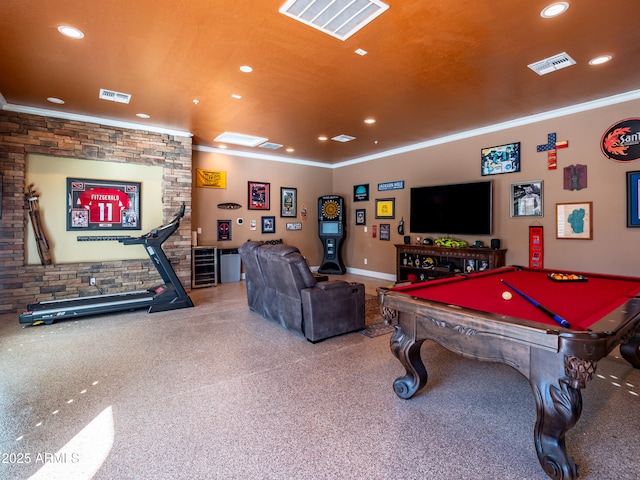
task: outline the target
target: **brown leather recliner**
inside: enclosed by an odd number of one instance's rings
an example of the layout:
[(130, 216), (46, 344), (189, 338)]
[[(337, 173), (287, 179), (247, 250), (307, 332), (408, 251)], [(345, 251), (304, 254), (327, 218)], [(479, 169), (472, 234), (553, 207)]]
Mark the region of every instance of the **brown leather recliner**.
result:
[(244, 264), (248, 303), (250, 308), (264, 317), (302, 335), (313, 343), (334, 336), (363, 329), (365, 325), (364, 285), (360, 283), (352, 283), (340, 280), (317, 282), (304, 258), (296, 247), (287, 244), (263, 245), (258, 242), (247, 242), (238, 249)]

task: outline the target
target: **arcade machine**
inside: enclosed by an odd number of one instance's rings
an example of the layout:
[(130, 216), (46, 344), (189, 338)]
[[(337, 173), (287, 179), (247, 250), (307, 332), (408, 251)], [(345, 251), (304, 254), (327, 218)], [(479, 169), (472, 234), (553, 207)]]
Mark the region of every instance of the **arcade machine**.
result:
[(346, 273), (346, 268), (341, 257), (341, 248), (342, 242), (346, 235), (346, 225), (344, 211), (344, 199), (336, 195), (328, 195), (318, 198), (318, 204), (319, 236), (323, 245), (323, 259), (320, 267), (317, 273), (326, 274), (342, 274)]
[(143, 308), (148, 308), (148, 313), (193, 307), (194, 305), (172, 267), (161, 246), (179, 228), (180, 220), (184, 215), (185, 209), (184, 203), (177, 215), (168, 223), (158, 227), (139, 237), (128, 237), (117, 239), (125, 245), (140, 244), (144, 246), (147, 253), (161, 276), (164, 283), (145, 290), (123, 293), (111, 294), (40, 302), (29, 304), (26, 311), (19, 316), (19, 322), (35, 324), (43, 323), (50, 324), (55, 320)]

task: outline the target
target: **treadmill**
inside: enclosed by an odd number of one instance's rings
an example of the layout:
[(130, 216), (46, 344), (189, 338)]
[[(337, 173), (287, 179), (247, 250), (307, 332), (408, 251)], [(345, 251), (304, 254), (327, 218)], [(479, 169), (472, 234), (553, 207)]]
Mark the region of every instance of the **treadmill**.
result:
[(162, 278), (164, 283), (145, 290), (131, 292), (82, 297), (78, 298), (47, 301), (29, 304), (26, 311), (19, 316), (19, 323), (39, 324), (44, 323), (48, 325), (57, 320), (62, 319), (121, 311), (148, 308), (148, 313), (193, 307), (194, 305), (172, 267), (161, 246), (179, 227), (180, 220), (186, 212), (184, 203), (177, 215), (168, 223), (158, 227), (139, 237), (128, 237), (117, 239), (125, 245), (142, 244)]

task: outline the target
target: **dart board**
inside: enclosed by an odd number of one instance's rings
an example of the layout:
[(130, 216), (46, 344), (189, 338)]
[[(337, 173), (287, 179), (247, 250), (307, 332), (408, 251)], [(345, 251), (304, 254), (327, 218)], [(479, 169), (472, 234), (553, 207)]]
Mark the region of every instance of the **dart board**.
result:
[(338, 218), (341, 209), (340, 206), (336, 200), (328, 200), (323, 203), (322, 208), (322, 214), (325, 220), (333, 220)]
[(319, 221), (342, 221), (343, 217), (343, 198), (337, 195), (325, 195), (327, 196), (320, 197), (318, 203), (318, 217)]

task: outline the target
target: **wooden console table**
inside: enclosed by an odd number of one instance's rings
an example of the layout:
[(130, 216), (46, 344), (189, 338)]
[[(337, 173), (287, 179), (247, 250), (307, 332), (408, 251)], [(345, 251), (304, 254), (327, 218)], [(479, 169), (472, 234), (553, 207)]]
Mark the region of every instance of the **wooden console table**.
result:
[(418, 280), (426, 280), (451, 275), (455, 273), (487, 270), (505, 266), (506, 249), (474, 248), (461, 248), (441, 247), (434, 245), (424, 245), (396, 244), (396, 282), (407, 282), (409, 274), (415, 274)]

